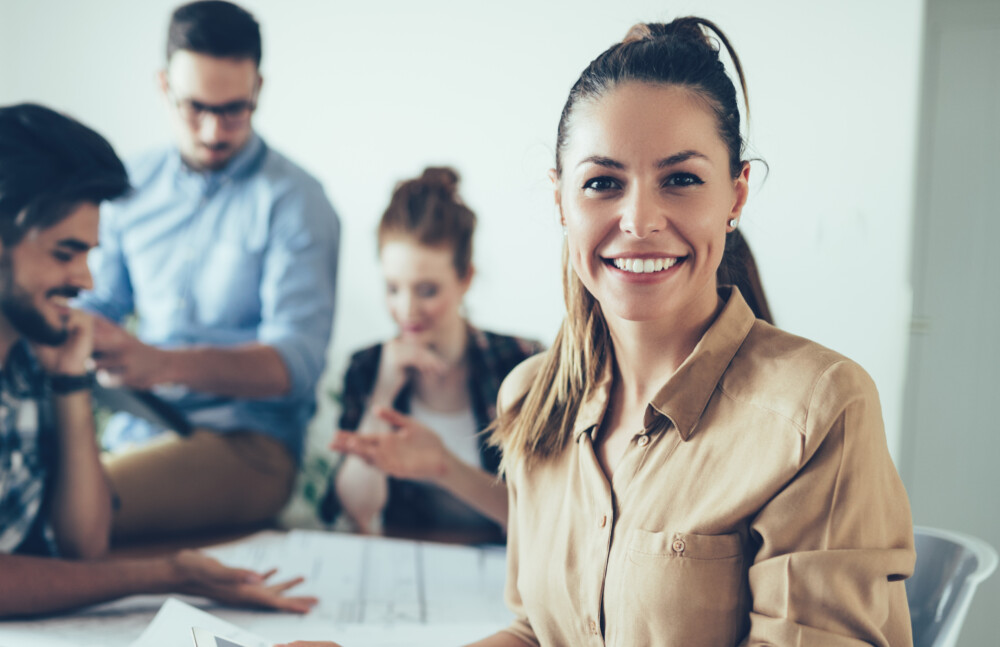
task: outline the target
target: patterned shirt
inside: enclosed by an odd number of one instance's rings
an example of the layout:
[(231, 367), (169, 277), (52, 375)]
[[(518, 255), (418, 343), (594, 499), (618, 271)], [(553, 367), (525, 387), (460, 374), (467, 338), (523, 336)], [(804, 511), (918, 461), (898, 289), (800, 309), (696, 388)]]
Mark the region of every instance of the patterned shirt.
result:
[[(484, 430), (496, 417), (496, 403), (500, 385), (508, 373), (523, 360), (543, 350), (543, 346), (537, 342), (477, 329), (468, 326), (469, 341), (466, 359), (468, 367), (468, 386), (471, 406), (478, 431)], [(344, 380), (339, 428), (343, 430), (356, 430), (368, 406), (368, 399), (374, 389), (380, 363), (382, 343), (358, 351), (352, 356)], [(422, 527), (432, 515), (426, 507), (430, 499), (422, 494), (422, 487), (412, 482), (390, 478), (389, 500), (385, 513), (386, 526)], [(328, 481), (327, 493), (320, 504), (320, 517), (329, 523), (333, 522), (341, 508), (335, 493), (335, 472)], [(488, 443), (483, 434), (479, 434), (480, 464), (485, 471), (496, 474), (500, 461), (500, 452)], [(395, 398), (392, 406), (399, 412), (409, 414), (413, 386), (407, 382)]]
[(26, 342), (20, 340), (11, 349), (0, 373), (0, 553), (28, 552), (54, 554), (54, 537), (46, 520), (45, 507), (45, 490), (54, 461), (54, 426), (51, 414), (50, 398), (44, 374)]

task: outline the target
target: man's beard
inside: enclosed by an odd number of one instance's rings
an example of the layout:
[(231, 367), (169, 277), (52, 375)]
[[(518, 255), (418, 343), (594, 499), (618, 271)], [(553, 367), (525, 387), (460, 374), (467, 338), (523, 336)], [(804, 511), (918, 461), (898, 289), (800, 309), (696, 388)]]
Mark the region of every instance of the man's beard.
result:
[[(49, 346), (58, 346), (65, 342), (69, 333), (65, 324), (59, 328), (52, 326), (33, 304), (30, 294), (14, 281), (12, 268), (7, 254), (0, 256), (0, 312), (17, 332), (29, 341)], [(68, 285), (48, 291), (47, 296), (59, 294), (67, 296), (75, 296), (78, 290)]]

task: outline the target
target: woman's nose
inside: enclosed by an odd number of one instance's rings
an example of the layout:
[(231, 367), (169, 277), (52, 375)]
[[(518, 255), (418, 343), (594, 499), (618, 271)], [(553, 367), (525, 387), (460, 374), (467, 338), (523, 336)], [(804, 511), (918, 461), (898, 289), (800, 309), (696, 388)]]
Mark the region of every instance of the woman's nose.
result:
[(645, 238), (652, 234), (663, 230), (666, 225), (666, 218), (662, 205), (658, 204), (655, 196), (649, 195), (649, 192), (633, 185), (629, 190), (621, 204), (620, 228), (624, 232), (640, 238)]

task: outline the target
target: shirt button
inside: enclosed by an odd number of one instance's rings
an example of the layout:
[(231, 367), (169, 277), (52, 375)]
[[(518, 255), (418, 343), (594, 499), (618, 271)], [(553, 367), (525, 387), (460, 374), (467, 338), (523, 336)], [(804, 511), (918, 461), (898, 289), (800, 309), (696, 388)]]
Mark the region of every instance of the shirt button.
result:
[(640, 447), (645, 447), (649, 442), (649, 437), (646, 435), (640, 435), (638, 438), (637, 442)]
[(598, 633), (598, 627), (596, 621), (592, 620), (589, 623), (588, 628), (591, 634), (593, 635), (597, 635)]
[(598, 522), (600, 528), (604, 528), (607, 524), (607, 515), (601, 515)]
[(677, 553), (683, 553), (686, 547), (686, 545), (684, 541), (680, 539), (675, 539), (672, 544), (672, 549)]

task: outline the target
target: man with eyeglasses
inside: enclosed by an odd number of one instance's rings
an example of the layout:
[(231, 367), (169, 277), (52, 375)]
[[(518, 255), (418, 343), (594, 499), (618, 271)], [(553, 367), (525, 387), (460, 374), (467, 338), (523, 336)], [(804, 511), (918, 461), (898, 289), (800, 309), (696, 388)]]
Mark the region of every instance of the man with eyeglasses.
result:
[(35, 104), (0, 106), (0, 618), (53, 613), (134, 594), (167, 592), (203, 596), (231, 605), (267, 607), (304, 614), (316, 604), (315, 598), (287, 593), (301, 579), (272, 583), (269, 574), (228, 567), (197, 551), (184, 551), (143, 558), (107, 558), (114, 500), (98, 456), (91, 403), (93, 374), (89, 372), (94, 317), (68, 306), (73, 295), (93, 285), (86, 254), (99, 242), (99, 202), (123, 195), (129, 187), (125, 168), (106, 139), (75, 120)]
[[(181, 5), (172, 15), (168, 33), (167, 65), (158, 77), (174, 130), (175, 145), (134, 160), (128, 165), (134, 192), (102, 209), (101, 249), (92, 258), (96, 289), (80, 297), (81, 305), (104, 316), (95, 326), (95, 357), (102, 380), (138, 390), (151, 389), (183, 413), (193, 430), (188, 436), (164, 432), (145, 420), (121, 412), (104, 429), (105, 465), (120, 503), (112, 531), (119, 538), (189, 532), (205, 528), (255, 524), (274, 517), (289, 497), (302, 448), (305, 427), (315, 408), (315, 387), (323, 367), (332, 324), (339, 224), (319, 182), (261, 140), (251, 125), (262, 86), (260, 29), (252, 15), (232, 3), (210, 0)], [(118, 326), (132, 314), (138, 315), (138, 337)]]

